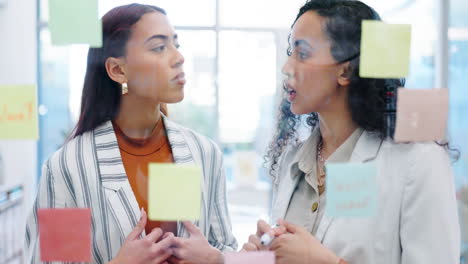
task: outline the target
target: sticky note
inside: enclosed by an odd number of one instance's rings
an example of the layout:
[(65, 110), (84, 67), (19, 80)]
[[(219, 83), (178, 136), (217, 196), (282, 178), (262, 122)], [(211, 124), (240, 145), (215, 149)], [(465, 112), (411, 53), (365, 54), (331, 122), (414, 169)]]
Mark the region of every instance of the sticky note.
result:
[(326, 165), (327, 180), (326, 185), (326, 214), (335, 217), (371, 217), (375, 215), (377, 206), (377, 191), (376, 180), (377, 168), (374, 162), (366, 163), (331, 163)]
[(149, 167), (148, 202), (148, 217), (152, 220), (168, 221), (197, 220), (200, 218), (201, 194), (200, 181), (202, 173), (201, 168), (194, 165), (184, 165), (165, 163), (151, 163)]
[(397, 104), (396, 123), (394, 139), (398, 142), (443, 140), (445, 137), (447, 126), (449, 99), (448, 89), (430, 89), (422, 90), (406, 89), (398, 88)]
[(36, 87), (33, 85), (12, 85), (8, 86), (0, 86), (0, 139), (39, 139), (39, 133), (37, 111), (37, 100)]
[(225, 264), (245, 264), (249, 263), (262, 264), (274, 264), (275, 262), (275, 255), (273, 251), (258, 251), (256, 252), (226, 252), (225, 255)]
[(98, 4), (97, 0), (81, 0), (77, 1), (59, 0), (49, 0), (49, 26), (52, 38), (52, 43), (55, 45), (80, 44), (88, 44), (92, 47), (102, 47), (102, 24), (98, 16)]
[(361, 43), (360, 64), (360, 76), (363, 78), (402, 78), (408, 76), (409, 70), (411, 35), (411, 25), (399, 24), (387, 24), (381, 21), (365, 20), (362, 23)]
[(90, 209), (67, 208), (63, 209), (39, 209), (38, 212), (40, 255), (41, 261), (85, 262), (90, 262), (91, 258), (91, 214)]

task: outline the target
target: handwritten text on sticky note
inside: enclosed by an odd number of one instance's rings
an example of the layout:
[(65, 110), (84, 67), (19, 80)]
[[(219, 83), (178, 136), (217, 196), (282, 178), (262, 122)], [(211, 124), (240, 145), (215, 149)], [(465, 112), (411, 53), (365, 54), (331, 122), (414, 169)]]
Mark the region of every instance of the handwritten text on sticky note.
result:
[(396, 123), (394, 139), (398, 142), (408, 142), (442, 140), (446, 138), (445, 137), (447, 127), (449, 96), (448, 89), (430, 89), (420, 90), (399, 88), (398, 91)]
[(17, 85), (15, 86), (0, 86), (0, 139), (38, 139), (39, 135), (37, 111), (37, 104), (36, 87), (33, 85)]
[(377, 173), (376, 163), (331, 163), (326, 166), (327, 179), (326, 188), (326, 212), (329, 216), (340, 217), (370, 217), (376, 214), (377, 202), (376, 172)]

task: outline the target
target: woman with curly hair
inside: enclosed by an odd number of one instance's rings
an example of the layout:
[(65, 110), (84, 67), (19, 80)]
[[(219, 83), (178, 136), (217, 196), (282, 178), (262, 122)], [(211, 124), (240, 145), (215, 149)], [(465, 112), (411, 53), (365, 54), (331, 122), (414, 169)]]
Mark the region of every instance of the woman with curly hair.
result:
[[(279, 222), (279, 227), (272, 228), (264, 221), (258, 221), (257, 234), (250, 236), (243, 249), (248, 251), (271, 250), (276, 253), (276, 263), (295, 263), (333, 264), (350, 262), (354, 264), (393, 263), (459, 263), (460, 237), (453, 177), (451, 173), (448, 144), (426, 143), (397, 143), (393, 141), (396, 89), (404, 85), (404, 81), (397, 79), (366, 79), (359, 76), (359, 61), (362, 20), (380, 20), (379, 15), (370, 7), (359, 1), (332, 1), (309, 1), (301, 8), (293, 25), (290, 37), (289, 57), (283, 68), (286, 78), (284, 87), (286, 98), (281, 104), (277, 132), (267, 154), (270, 163), (270, 171), (273, 177), (273, 193), (272, 220)], [(371, 217), (332, 217), (325, 213), (325, 188), (327, 181), (326, 164), (337, 162), (376, 162), (377, 206), (375, 215)], [(307, 123), (311, 128), (311, 135), (303, 142), (297, 141), (296, 130), (302, 115), (308, 115)], [(266, 233), (275, 237), (270, 245), (262, 245), (261, 238)]]

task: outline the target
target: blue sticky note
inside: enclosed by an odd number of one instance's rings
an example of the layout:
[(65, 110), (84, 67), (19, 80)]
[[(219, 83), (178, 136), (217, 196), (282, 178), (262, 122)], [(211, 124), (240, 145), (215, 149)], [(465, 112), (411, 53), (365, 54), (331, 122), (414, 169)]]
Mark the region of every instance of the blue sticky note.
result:
[(376, 214), (377, 206), (377, 185), (376, 181), (377, 167), (373, 161), (369, 163), (335, 163), (327, 164), (326, 169), (327, 176), (326, 189), (326, 214), (333, 217), (371, 217)]

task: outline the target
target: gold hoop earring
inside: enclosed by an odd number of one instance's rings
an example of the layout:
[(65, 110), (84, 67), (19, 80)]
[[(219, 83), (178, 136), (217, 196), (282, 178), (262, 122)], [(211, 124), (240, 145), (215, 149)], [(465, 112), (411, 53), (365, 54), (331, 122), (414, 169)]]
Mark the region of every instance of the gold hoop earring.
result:
[(128, 87), (127, 83), (122, 83), (122, 95), (129, 93), (128, 92)]

